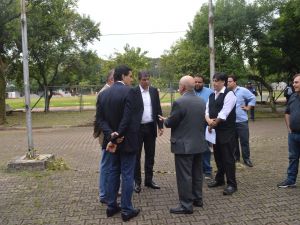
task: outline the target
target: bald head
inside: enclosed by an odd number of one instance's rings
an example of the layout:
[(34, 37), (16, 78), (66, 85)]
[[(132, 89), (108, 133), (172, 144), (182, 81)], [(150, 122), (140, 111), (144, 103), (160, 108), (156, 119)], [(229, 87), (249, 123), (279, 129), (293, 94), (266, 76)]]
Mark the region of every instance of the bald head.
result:
[(184, 76), (180, 79), (179, 84), (179, 90), (180, 94), (182, 94), (187, 91), (193, 91), (195, 86), (195, 81), (193, 77), (188, 75), (187, 75), (185, 76)]

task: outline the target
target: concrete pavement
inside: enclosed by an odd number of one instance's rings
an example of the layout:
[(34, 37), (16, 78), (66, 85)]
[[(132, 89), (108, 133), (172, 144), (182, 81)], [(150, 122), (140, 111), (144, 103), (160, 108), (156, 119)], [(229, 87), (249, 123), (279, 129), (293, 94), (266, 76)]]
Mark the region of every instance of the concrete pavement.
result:
[[(133, 201), (135, 206), (141, 209), (140, 215), (125, 224), (133, 224), (150, 225), (163, 224), (204, 224), (257, 225), (269, 224), (279, 225), (288, 224), (300, 225), (300, 186), (292, 189), (278, 189), (275, 184), (285, 178), (286, 169), (288, 164), (287, 153), (287, 133), (284, 121), (280, 119), (259, 119), (254, 122), (250, 122), (251, 138), (251, 157), (254, 164), (253, 168), (239, 166), (237, 172), (238, 192), (230, 197), (222, 195), (222, 188), (208, 189), (204, 182), (204, 208), (194, 208), (194, 215), (174, 215), (169, 213), (169, 208), (176, 206), (178, 197), (174, 169), (174, 158), (170, 152), (169, 137), (171, 131), (167, 129), (163, 136), (158, 138), (154, 179), (161, 186), (161, 190), (154, 190), (143, 187), (141, 194), (134, 194)], [(42, 129), (34, 130), (34, 138), (35, 148), (41, 153), (54, 153), (57, 158), (62, 158), (70, 166), (71, 170), (59, 172), (15, 173), (6, 173), (5, 168), (6, 163), (12, 158), (25, 154), (27, 143), (25, 130), (0, 130), (0, 223), (4, 225), (55, 225), (123, 224), (119, 214), (111, 218), (107, 218), (105, 213), (106, 207), (98, 202), (98, 167), (100, 156), (99, 146), (96, 140), (92, 138), (92, 127), (86, 127), (72, 128), (50, 129)]]

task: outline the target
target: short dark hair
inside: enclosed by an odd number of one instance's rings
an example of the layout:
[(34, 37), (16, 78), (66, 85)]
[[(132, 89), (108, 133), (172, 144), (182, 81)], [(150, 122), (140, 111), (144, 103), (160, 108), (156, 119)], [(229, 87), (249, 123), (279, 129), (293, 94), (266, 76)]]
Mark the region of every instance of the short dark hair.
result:
[(114, 71), (114, 81), (122, 81), (122, 75), (126, 75), (125, 76), (129, 75), (129, 72), (133, 70), (132, 69), (126, 65), (120, 65), (116, 67)]
[(234, 82), (237, 82), (237, 78), (234, 74), (230, 74), (228, 77), (228, 78), (232, 78)]
[(213, 75), (213, 79), (217, 80), (218, 81), (223, 81), (225, 82), (224, 85), (227, 86), (228, 75), (227, 77), (226, 73), (222, 72), (218, 72)]
[(145, 77), (150, 77), (150, 73), (147, 71), (140, 71), (138, 74), (138, 80), (140, 80)]

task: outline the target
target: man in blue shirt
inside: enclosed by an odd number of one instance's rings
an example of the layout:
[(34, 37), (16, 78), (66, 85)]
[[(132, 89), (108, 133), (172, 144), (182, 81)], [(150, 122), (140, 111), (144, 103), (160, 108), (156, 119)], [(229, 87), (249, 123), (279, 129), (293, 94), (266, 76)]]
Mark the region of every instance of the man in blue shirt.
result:
[[(209, 88), (204, 87), (204, 77), (201, 75), (196, 75), (194, 76), (195, 84), (195, 88), (194, 88), (196, 95), (200, 97), (207, 103), (209, 97), (212, 92), (213, 94), (213, 91)], [(212, 177), (212, 168), (210, 163), (211, 157), (211, 153), (209, 148), (207, 144), (207, 150), (201, 155), (203, 155), (202, 159), (203, 165), (203, 172), (206, 180), (207, 179), (211, 179)]]
[(250, 159), (249, 137), (248, 116), (247, 111), (254, 107), (256, 103), (256, 99), (255, 95), (250, 92), (247, 88), (241, 87), (237, 85), (237, 79), (235, 75), (228, 75), (228, 89), (232, 90), (235, 94), (237, 98), (236, 107), (236, 129), (237, 137), (236, 141), (237, 141), (236, 145), (235, 158), (238, 162), (240, 160), (240, 156), (239, 141), (241, 145), (242, 155), (245, 164), (250, 167), (254, 167)]
[(286, 107), (285, 116), (285, 120), (288, 131), (288, 148), (289, 156), (288, 154), (289, 162), (287, 173), (287, 179), (277, 185), (277, 187), (281, 188), (296, 187), (296, 181), (298, 173), (300, 153), (300, 74), (295, 74), (293, 81), (293, 86), (295, 93), (291, 95)]

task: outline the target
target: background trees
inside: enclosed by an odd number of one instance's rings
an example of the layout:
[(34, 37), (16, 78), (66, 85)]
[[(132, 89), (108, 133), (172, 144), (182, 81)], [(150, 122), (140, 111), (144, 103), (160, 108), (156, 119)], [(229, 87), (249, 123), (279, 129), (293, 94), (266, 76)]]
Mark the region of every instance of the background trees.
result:
[[(205, 3), (195, 16), (193, 21), (189, 26), (186, 36), (178, 41), (158, 59), (151, 59), (147, 56), (147, 52), (138, 47), (124, 46), (124, 53), (116, 52), (107, 60), (100, 59), (95, 52), (87, 49), (87, 44), (100, 39), (99, 24), (94, 22), (88, 17), (79, 15), (76, 11), (76, 0), (29, 0), (27, 10), (29, 55), (31, 85), (45, 93), (45, 111), (49, 111), (49, 104), (51, 97), (51, 87), (57, 85), (99, 84), (100, 77), (105, 77), (106, 73), (118, 64), (127, 64), (134, 69), (134, 74), (143, 69), (147, 69), (160, 79), (156, 80), (163, 83), (176, 82), (182, 74), (195, 73), (201, 73), (208, 78), (209, 70), (208, 37), (208, 7)], [(275, 111), (274, 94), (270, 83), (276, 81), (289, 81), (291, 77), (300, 70), (300, 2), (296, 0), (255, 0), (250, 3), (245, 0), (215, 0), (215, 30), (216, 70), (238, 75), (240, 79), (246, 81), (250, 79), (260, 83), (268, 90), (271, 103)], [(21, 39), (19, 18), (20, 12), (18, 1), (8, 0), (1, 0), (0, 5), (0, 124), (5, 121), (5, 87), (7, 80), (22, 85), (22, 71), (20, 55)]]

